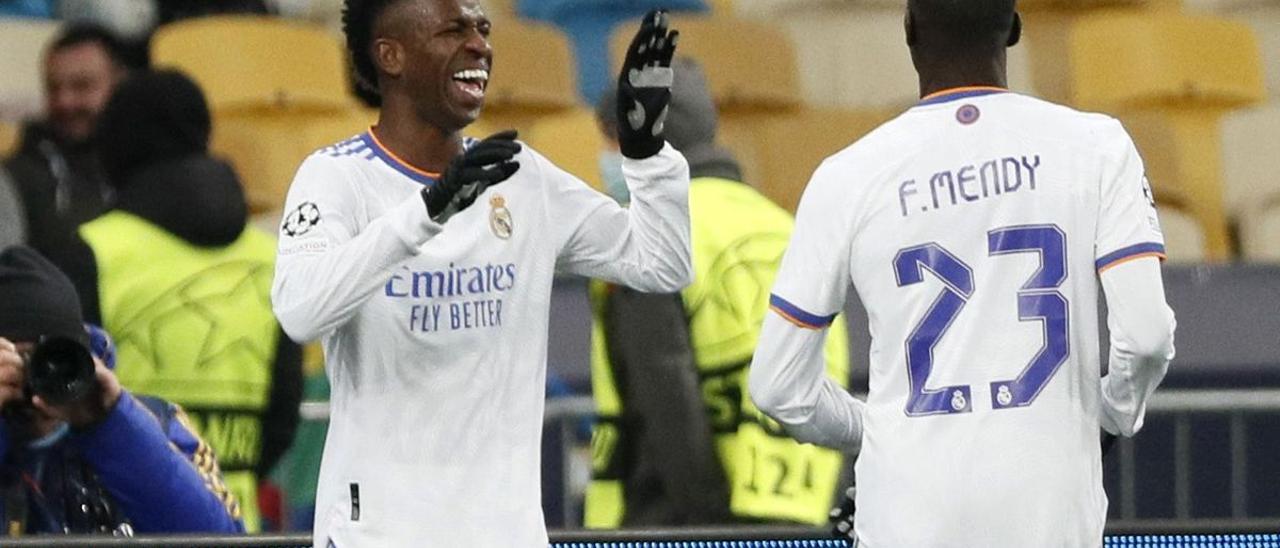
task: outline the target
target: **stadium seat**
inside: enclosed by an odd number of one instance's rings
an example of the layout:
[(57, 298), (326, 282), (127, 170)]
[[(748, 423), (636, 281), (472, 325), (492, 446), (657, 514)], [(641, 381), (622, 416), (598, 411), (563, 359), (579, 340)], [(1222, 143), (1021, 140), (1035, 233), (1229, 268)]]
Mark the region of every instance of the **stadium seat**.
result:
[(1271, 103), (1265, 107), (1232, 113), (1223, 120), (1222, 132), (1223, 163), (1227, 208), (1238, 225), (1242, 257), (1246, 259), (1274, 261), (1280, 260), (1280, 154), (1275, 153), (1277, 137), (1280, 137), (1280, 103)]
[(781, 206), (794, 212), (805, 187), (814, 171), (823, 160), (846, 147), (893, 116), (894, 111), (880, 110), (865, 111), (823, 108), (805, 108), (795, 112), (768, 115), (724, 116), (721, 120), (720, 140), (732, 150), (744, 169), (744, 179)]
[(1280, 97), (1280, 3), (1273, 0), (1216, 0), (1214, 13), (1250, 26), (1258, 37), (1267, 73), (1266, 78), (1268, 90), (1272, 97)]
[(231, 161), (243, 181), (251, 212), (258, 214), (282, 208), (286, 191), (300, 162), (311, 152), (365, 130), (373, 120), (349, 93), (345, 50), (338, 39), (320, 26), (276, 18), (249, 16), (216, 16), (181, 21), (159, 28), (151, 44), (154, 65), (181, 69), (202, 86), (213, 112), (214, 130), (211, 148)]
[(584, 107), (580, 107), (561, 113), (545, 117), (537, 121), (522, 137), (528, 145), (547, 157), (561, 168), (583, 180), (598, 190), (603, 190), (598, 165), (599, 152), (604, 148), (604, 140), (598, 128), (593, 110)]
[(672, 12), (703, 12), (708, 9), (704, 0), (518, 0), (517, 10), (520, 16), (533, 20), (551, 23), (563, 31), (572, 42), (580, 98), (592, 105), (616, 78), (615, 65), (610, 65), (609, 39), (615, 28), (621, 23), (638, 20), (651, 9), (662, 8)]
[(1224, 113), (1265, 99), (1260, 52), (1252, 31), (1243, 24), (1218, 18), (1187, 15), (1166, 10), (1153, 13), (1113, 12), (1085, 16), (1074, 22), (1069, 37), (1074, 103), (1081, 108), (1111, 112), (1124, 121), (1143, 153), (1157, 200), (1171, 188), (1189, 197), (1185, 210), (1202, 225), (1208, 260), (1225, 260), (1231, 257), (1222, 179), (1219, 122)]
[[(744, 18), (779, 29), (789, 38), (795, 52), (800, 97), (804, 103), (815, 106), (859, 109), (900, 108), (913, 104), (918, 98), (918, 80), (910, 58), (903, 31), (903, 2), (899, 0), (790, 0), (783, 2), (772, 0), (738, 0), (737, 13)], [(1031, 91), (1024, 48), (1018, 47), (1009, 51), (1010, 83), (1013, 90)], [(747, 55), (753, 63), (741, 63), (748, 68), (764, 67), (762, 73), (773, 69), (753, 62), (758, 48), (746, 47), (735, 53), (735, 60)]]
[[(786, 34), (771, 25), (727, 16), (677, 17), (671, 24), (680, 31), (679, 54), (698, 60), (706, 73), (713, 96), (722, 113), (792, 110), (803, 102), (798, 83), (795, 51)], [(611, 52), (618, 67), (639, 24), (631, 24), (618, 27), (611, 40)]]
[(163, 26), (155, 32), (151, 45), (152, 64), (179, 68), (189, 75), (204, 89), (212, 110), (218, 113), (236, 109), (255, 109), (270, 108), (344, 110), (354, 103), (349, 91), (345, 50), (338, 39), (320, 26), (277, 18), (252, 16), (215, 16), (185, 20)]
[(354, 108), (346, 111), (317, 112), (280, 110), (276, 111), (249, 111), (216, 116), (211, 149), (217, 154), (229, 159), (235, 168), (245, 188), (247, 200), (252, 213), (272, 212), (282, 208), (287, 190), (300, 163), (314, 151), (360, 133), (368, 128), (373, 119), (369, 113)]
[(16, 150), (20, 136), (20, 126), (12, 122), (0, 120), (0, 158), (7, 157)]
[(570, 109), (577, 104), (577, 95), (574, 84), (573, 61), (568, 40), (553, 27), (538, 23), (524, 22), (513, 18), (494, 25), (490, 39), (494, 52), (494, 69), (486, 89), (485, 106), (481, 116), (489, 126), (525, 130), (540, 117)]
[(17, 120), (41, 113), (43, 101), (41, 68), (43, 64), (43, 50), (59, 28), (59, 23), (44, 20), (2, 17), (0, 21), (0, 62), (0, 105), (0, 114), (4, 119)]

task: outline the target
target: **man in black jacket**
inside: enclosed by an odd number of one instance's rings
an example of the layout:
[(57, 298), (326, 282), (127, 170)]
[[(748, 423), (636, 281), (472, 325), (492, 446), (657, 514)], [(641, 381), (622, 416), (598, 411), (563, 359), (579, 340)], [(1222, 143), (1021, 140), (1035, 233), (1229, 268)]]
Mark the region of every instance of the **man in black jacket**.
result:
[(46, 111), (44, 119), (27, 123), (24, 127), (18, 150), (4, 163), (24, 204), (27, 238), (30, 246), (48, 255), (55, 247), (64, 246), (79, 225), (98, 216), (110, 205), (112, 192), (98, 163), (91, 136), (101, 112), (115, 87), (126, 73), (119, 41), (105, 29), (89, 25), (76, 25), (67, 28), (51, 42), (45, 54), (43, 71)]

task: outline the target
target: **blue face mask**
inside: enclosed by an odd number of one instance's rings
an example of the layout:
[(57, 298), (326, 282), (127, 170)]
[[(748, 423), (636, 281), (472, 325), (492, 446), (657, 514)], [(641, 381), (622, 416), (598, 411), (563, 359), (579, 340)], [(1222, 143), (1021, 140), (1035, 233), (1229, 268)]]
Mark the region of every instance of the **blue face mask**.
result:
[(623, 205), (629, 204), (630, 196), (626, 181), (622, 171), (622, 161), (624, 157), (620, 152), (612, 151), (602, 151), (598, 158), (598, 165), (606, 194)]

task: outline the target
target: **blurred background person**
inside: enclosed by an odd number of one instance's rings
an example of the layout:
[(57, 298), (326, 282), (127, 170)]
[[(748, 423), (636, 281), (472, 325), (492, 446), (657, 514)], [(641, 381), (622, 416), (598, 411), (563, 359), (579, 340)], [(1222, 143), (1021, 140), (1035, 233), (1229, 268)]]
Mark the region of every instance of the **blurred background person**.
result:
[[(791, 441), (745, 397), (747, 373), (768, 303), (768, 292), (791, 232), (792, 216), (742, 181), (741, 171), (733, 155), (716, 143), (718, 115), (701, 68), (691, 59), (681, 58), (674, 63), (675, 79), (666, 127), (667, 140), (689, 160), (691, 173), (690, 202), (695, 282), (678, 294), (648, 294), (601, 282), (593, 282), (592, 388), (600, 418), (592, 437), (593, 479), (586, 492), (584, 524), (592, 528), (739, 523), (824, 523), (842, 471), (841, 453)], [(601, 154), (601, 172), (607, 192), (624, 205), (629, 199), (617, 147), (616, 93), (608, 92), (597, 108), (597, 119), (611, 149)], [(827, 338), (828, 374), (837, 379), (849, 378), (848, 340), (842, 320)]]
[[(123, 389), (111, 370), (113, 355), (110, 341), (101, 330), (84, 325), (74, 289), (63, 273), (32, 249), (16, 245), (0, 253), (0, 489), (4, 494), (0, 515), (9, 536), (37, 533), (109, 534), (201, 532), (234, 533), (243, 531), (234, 497), (230, 496), (208, 446), (194, 433), (180, 407), (157, 398), (133, 395)], [(79, 390), (51, 390), (38, 364), (59, 343), (64, 344), (58, 363), (78, 363), (83, 374), (61, 388), (75, 386)]]
[(167, 71), (139, 72), (121, 84), (103, 112), (96, 137), (104, 170), (117, 197), (116, 208), (80, 228), (81, 240), (59, 259), (79, 289), (87, 318), (102, 325), (117, 339), (122, 365), (118, 375), (127, 388), (168, 398), (188, 409), (196, 429), (210, 441), (225, 472), (228, 484), (241, 502), (248, 531), (258, 531), (257, 482), (288, 447), (298, 423), (301, 394), (301, 350), (283, 334), (270, 309), (269, 291), (274, 265), (274, 239), (247, 224), (247, 209), (240, 184), (231, 166), (209, 155), (210, 114), (201, 90), (181, 72)]
[(22, 200), (6, 170), (0, 167), (0, 251), (12, 245), (26, 243), (26, 220)]
[(126, 70), (120, 59), (120, 45), (113, 35), (100, 27), (88, 25), (68, 26), (53, 40), (45, 52), (43, 69), (45, 110), (45, 118), (25, 123), (17, 150), (4, 164), (13, 180), (24, 207), (29, 245), (48, 255), (56, 247), (65, 246), (77, 227), (105, 211), (111, 203), (112, 191), (97, 160), (91, 137), (98, 118), (117, 83), (124, 77)]

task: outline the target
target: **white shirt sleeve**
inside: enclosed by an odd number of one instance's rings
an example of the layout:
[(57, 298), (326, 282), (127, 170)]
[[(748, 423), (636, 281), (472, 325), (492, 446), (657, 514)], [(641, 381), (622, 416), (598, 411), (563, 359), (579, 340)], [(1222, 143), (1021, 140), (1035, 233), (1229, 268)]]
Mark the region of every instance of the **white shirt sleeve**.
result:
[(421, 198), (416, 194), (383, 215), (364, 224), (359, 215), (364, 199), (354, 190), (351, 171), (344, 170), (338, 162), (321, 154), (314, 154), (301, 164), (288, 194), (281, 230), (272, 293), (273, 309), (283, 329), (296, 341), (313, 340), (344, 324), (369, 297), (385, 283), (392, 267), (419, 253), (419, 247), (443, 228), (431, 221)]
[(1110, 337), (1109, 373), (1101, 379), (1102, 411), (1100, 418), (1103, 429), (1112, 434), (1131, 436), (1141, 429), (1148, 400), (1167, 372), (1169, 363), (1175, 354), (1173, 339), (1176, 323), (1173, 312), (1166, 304), (1159, 261), (1151, 256), (1113, 266), (1100, 275), (1107, 302)]
[(1144, 172), (1143, 162), (1127, 133), (1117, 124), (1109, 142), (1118, 152), (1117, 160), (1105, 171), (1101, 182), (1099, 220), (1095, 242), (1095, 267), (1099, 273), (1107, 303), (1111, 345), (1108, 373), (1102, 380), (1102, 428), (1112, 434), (1131, 436), (1142, 427), (1147, 400), (1166, 374), (1169, 362), (1174, 356), (1173, 335), (1176, 324), (1172, 311), (1166, 304), (1159, 261), (1165, 257), (1164, 243), (1157, 216), (1153, 194)]
[(548, 209), (551, 226), (561, 227), (562, 246), (558, 255), (558, 267), (562, 271), (605, 280), (648, 292), (673, 292), (681, 290), (691, 282), (693, 276), (688, 198), (689, 186), (689, 167), (683, 156), (668, 144), (656, 156), (641, 160), (625, 159), (622, 166), (631, 194), (630, 208), (624, 208), (578, 179), (544, 160), (544, 173), (552, 178)]
[(856, 451), (860, 445), (864, 403), (856, 399), (826, 374), (823, 352), (826, 330), (843, 307), (849, 283), (850, 237), (847, 213), (830, 206), (848, 202), (838, 196), (837, 174), (833, 165), (825, 162), (813, 176), (801, 200), (793, 233), (770, 298), (772, 314), (767, 315), (749, 373), (750, 394), (757, 407), (781, 424), (796, 440), (848, 451)]
[(1165, 257), (1165, 247), (1155, 207), (1154, 195), (1146, 177), (1142, 159), (1128, 134), (1116, 123), (1115, 133), (1110, 137), (1110, 145), (1118, 154), (1104, 172), (1099, 191), (1100, 199), (1099, 218), (1095, 240), (1095, 267), (1099, 272), (1124, 261), (1146, 256)]

